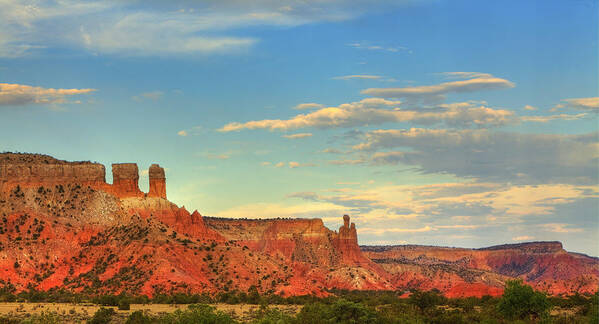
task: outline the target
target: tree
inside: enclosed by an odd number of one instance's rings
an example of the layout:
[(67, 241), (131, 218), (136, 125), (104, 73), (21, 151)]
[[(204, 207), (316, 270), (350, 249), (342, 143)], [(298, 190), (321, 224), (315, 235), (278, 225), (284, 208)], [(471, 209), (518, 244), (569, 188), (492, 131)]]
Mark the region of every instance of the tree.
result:
[(522, 280), (518, 279), (519, 280), (508, 280), (506, 283), (504, 293), (497, 307), (499, 312), (505, 317), (509, 319), (524, 319), (527, 317), (540, 317), (546, 314), (550, 308), (550, 304), (545, 294), (536, 291), (530, 286), (523, 284)]

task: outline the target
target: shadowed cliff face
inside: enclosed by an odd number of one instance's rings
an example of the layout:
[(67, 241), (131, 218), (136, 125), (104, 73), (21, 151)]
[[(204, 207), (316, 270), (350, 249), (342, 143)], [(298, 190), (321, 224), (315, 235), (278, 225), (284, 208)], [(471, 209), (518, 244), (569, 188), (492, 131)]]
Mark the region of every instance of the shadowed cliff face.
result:
[(356, 228), (348, 215), (343, 215), (343, 224), (337, 232), (326, 228), (321, 219), (230, 219), (203, 217), (197, 210), (192, 213), (166, 200), (166, 177), (163, 169), (154, 163), (149, 170), (150, 191), (147, 195), (139, 190), (137, 164), (112, 164), (113, 184), (106, 183), (104, 165), (88, 162), (67, 162), (43, 155), (2, 153), (0, 160), (0, 284), (10, 282), (20, 290), (30, 286), (40, 289), (58, 287), (94, 293), (118, 293), (125, 290), (131, 293), (214, 292), (236, 289), (245, 290), (254, 285), (262, 292), (272, 292), (287, 295), (313, 294), (324, 295), (327, 289), (438, 289), (450, 296), (476, 296), (501, 294), (505, 280), (520, 277), (537, 288), (553, 294), (595, 291), (599, 283), (599, 263), (597, 259), (564, 251), (559, 242), (542, 242), (500, 246), (477, 250), (418, 246), (359, 247)]

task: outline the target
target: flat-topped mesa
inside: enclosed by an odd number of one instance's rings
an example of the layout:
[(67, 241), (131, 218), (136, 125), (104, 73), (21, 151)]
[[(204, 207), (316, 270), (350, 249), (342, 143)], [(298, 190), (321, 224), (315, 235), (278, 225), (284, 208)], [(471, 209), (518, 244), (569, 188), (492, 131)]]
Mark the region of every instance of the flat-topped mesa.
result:
[(53, 186), (59, 184), (71, 184), (75, 183), (97, 187), (104, 187), (106, 183), (105, 180), (105, 168), (102, 164), (85, 161), (83, 162), (68, 162), (56, 159), (49, 156), (37, 154), (5, 153), (0, 153), (0, 190), (8, 190), (17, 185), (25, 187), (48, 186)]
[(144, 193), (140, 191), (138, 184), (139, 174), (137, 164), (133, 163), (118, 163), (112, 164), (113, 182), (113, 190), (115, 195), (121, 198), (136, 197), (143, 197)]
[(157, 164), (152, 164), (149, 169), (149, 190), (148, 197), (155, 197), (162, 198), (166, 199), (166, 180), (165, 173), (164, 169)]

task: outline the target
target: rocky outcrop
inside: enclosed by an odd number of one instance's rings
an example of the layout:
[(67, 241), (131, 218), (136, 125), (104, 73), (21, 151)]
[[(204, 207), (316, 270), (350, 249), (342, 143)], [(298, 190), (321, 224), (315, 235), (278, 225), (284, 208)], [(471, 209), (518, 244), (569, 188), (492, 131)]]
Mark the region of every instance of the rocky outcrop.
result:
[(170, 227), (177, 233), (197, 240), (206, 241), (224, 241), (223, 236), (205, 225), (202, 215), (198, 211), (194, 211), (191, 215), (184, 207), (179, 207), (165, 199), (159, 198), (148, 197), (146, 198), (126, 198), (121, 201), (123, 207), (127, 210), (130, 215), (137, 215), (145, 219), (155, 219)]
[(113, 188), (114, 194), (121, 198), (134, 197), (141, 197), (144, 195), (140, 190), (138, 185), (139, 177), (139, 173), (138, 169), (137, 164), (133, 163), (119, 163), (115, 164), (112, 164), (113, 182)]
[(343, 218), (344, 224), (339, 229), (338, 233), (333, 241), (334, 246), (339, 251), (343, 264), (353, 264), (353, 265), (370, 263), (370, 260), (365, 257), (359, 248), (356, 228), (354, 223), (350, 223), (350, 219), (349, 215), (344, 215)]
[(149, 169), (149, 188), (148, 197), (156, 197), (166, 199), (166, 178), (164, 169), (157, 164), (152, 164)]
[[(71, 162), (57, 159), (46, 155), (15, 153), (0, 153), (0, 190), (7, 191), (18, 185), (22, 187), (51, 187), (59, 185), (75, 184), (105, 191), (120, 198), (141, 197), (146, 196), (139, 188), (139, 171), (136, 163), (112, 163), (113, 185), (106, 183), (106, 171), (104, 165), (87, 161)], [(149, 180), (150, 188), (148, 196), (166, 199), (166, 180), (164, 169), (157, 164), (152, 164), (149, 170)]]
[(0, 190), (9, 190), (18, 185), (25, 187), (48, 186), (53, 186), (57, 184), (71, 184), (76, 183), (88, 186), (94, 186), (101, 187), (105, 185), (105, 169), (102, 164), (87, 162), (67, 162), (55, 159), (51, 157), (42, 155), (17, 154), (13, 153), (2, 153), (0, 156)]

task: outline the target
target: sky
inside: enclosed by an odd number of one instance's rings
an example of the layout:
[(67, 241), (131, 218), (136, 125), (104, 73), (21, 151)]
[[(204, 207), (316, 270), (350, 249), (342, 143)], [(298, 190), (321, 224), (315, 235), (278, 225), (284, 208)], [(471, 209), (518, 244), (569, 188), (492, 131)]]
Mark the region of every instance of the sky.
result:
[[(194, 1), (34, 1), (0, 0), (0, 151), (45, 153), (66, 160), (91, 160), (107, 165), (107, 180), (111, 182), (110, 163), (136, 162), (143, 171), (156, 162), (166, 169), (168, 199), (207, 216), (260, 218), (289, 217), (321, 218), (332, 229), (340, 227), (343, 213), (350, 215), (358, 230), (360, 244), (420, 244), (479, 248), (496, 244), (560, 240), (566, 249), (599, 257), (599, 107), (598, 0), (556, 1), (403, 0)], [(141, 172), (140, 187), (147, 191), (147, 173)]]

